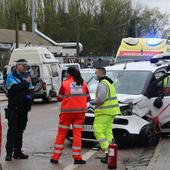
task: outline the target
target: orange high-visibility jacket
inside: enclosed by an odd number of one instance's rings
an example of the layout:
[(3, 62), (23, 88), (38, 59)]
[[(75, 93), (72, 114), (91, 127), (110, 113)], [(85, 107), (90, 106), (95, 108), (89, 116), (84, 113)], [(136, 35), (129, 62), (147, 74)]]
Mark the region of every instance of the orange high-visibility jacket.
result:
[(73, 78), (74, 77), (71, 77), (63, 81), (62, 85), (64, 89), (64, 95), (60, 95), (59, 93), (59, 97), (63, 98), (62, 99), (61, 109), (61, 113), (85, 113), (87, 110), (87, 99), (89, 96), (89, 94), (87, 92), (87, 86), (85, 82), (83, 82), (83, 85), (76, 85), (76, 83)]

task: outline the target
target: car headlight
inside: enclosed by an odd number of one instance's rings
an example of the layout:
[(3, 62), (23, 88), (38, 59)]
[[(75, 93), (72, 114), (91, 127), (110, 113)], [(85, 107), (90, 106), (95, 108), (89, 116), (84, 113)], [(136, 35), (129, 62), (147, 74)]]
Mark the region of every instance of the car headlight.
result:
[(133, 104), (132, 103), (128, 103), (130, 104), (120, 105), (120, 108), (122, 115), (132, 115)]

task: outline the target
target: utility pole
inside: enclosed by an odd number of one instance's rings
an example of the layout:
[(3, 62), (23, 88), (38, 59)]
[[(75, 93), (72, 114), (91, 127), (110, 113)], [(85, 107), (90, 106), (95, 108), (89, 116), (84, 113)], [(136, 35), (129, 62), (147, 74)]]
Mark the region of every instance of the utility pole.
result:
[(20, 47), (19, 46), (19, 33), (18, 35), (19, 29), (19, 12), (16, 12), (15, 16), (16, 24), (16, 29), (15, 34), (16, 32), (15, 36), (16, 42), (16, 48)]
[(35, 0), (32, 0), (32, 44), (34, 47), (35, 43)]
[(79, 58), (79, 50), (80, 52), (79, 45), (79, 0), (77, 0), (77, 5), (76, 3), (77, 7), (77, 13), (76, 11), (77, 15), (77, 22), (76, 26), (77, 34), (77, 41), (76, 46), (77, 58)]
[(138, 32), (137, 26), (138, 22), (137, 24), (137, 16), (135, 16), (135, 25), (134, 23), (135, 27), (135, 37), (138, 37), (138, 33), (137, 30)]

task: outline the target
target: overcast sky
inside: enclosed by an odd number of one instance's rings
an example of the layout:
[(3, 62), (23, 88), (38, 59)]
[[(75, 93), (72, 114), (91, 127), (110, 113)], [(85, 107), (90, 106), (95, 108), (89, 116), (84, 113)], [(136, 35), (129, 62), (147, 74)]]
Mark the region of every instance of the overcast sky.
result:
[(160, 9), (161, 12), (167, 12), (165, 13), (170, 14), (170, 0), (131, 0), (135, 3), (137, 3), (138, 2), (142, 4), (143, 5), (145, 5), (152, 8), (155, 7), (161, 8)]

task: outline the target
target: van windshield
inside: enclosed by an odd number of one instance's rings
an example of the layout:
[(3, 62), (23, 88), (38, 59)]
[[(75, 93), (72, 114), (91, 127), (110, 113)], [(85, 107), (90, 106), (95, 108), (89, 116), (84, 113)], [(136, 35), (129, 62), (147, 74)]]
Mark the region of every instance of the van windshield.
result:
[[(118, 71), (116, 70), (112, 71), (108, 70), (107, 72), (107, 76), (113, 80), (116, 90), (118, 94), (128, 94), (135, 95), (142, 94), (144, 88), (147, 81), (150, 76), (149, 77), (150, 73), (149, 71), (132, 71), (122, 70)], [(97, 82), (93, 77), (88, 84), (89, 87), (94, 84), (97, 84)]]

